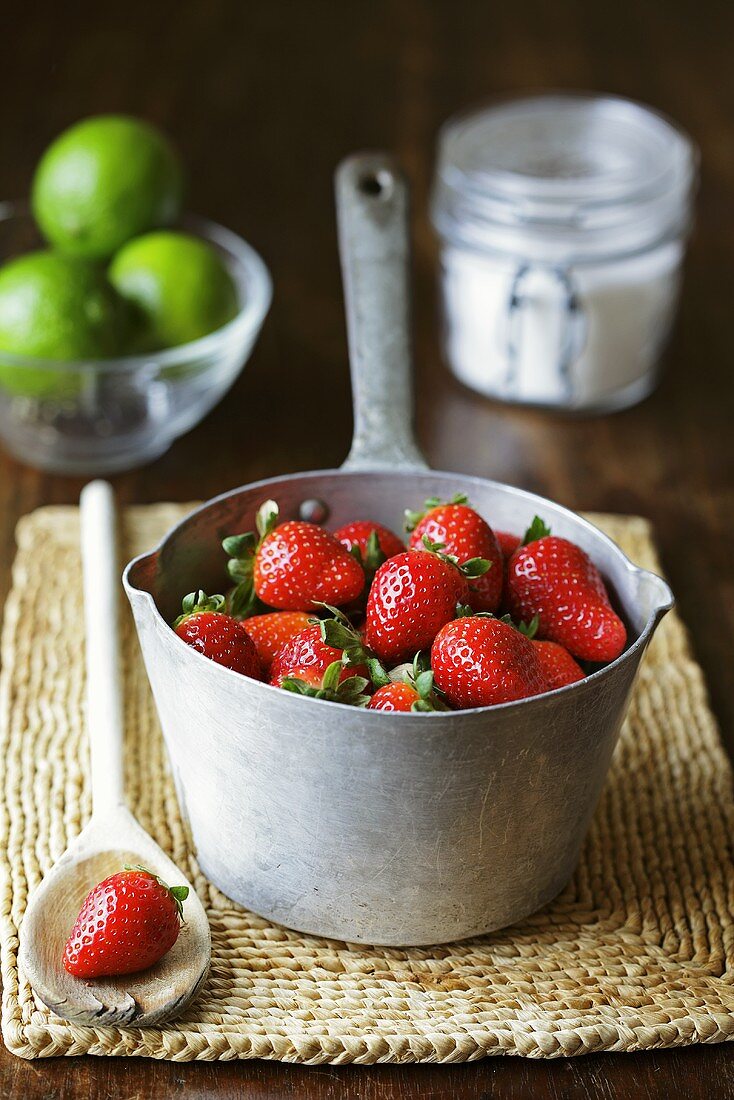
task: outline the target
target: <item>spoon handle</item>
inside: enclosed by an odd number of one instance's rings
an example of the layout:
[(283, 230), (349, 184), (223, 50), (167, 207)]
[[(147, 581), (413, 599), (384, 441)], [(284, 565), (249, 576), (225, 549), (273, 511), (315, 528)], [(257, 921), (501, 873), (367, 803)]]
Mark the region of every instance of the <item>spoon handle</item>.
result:
[(80, 497), (87, 684), (87, 729), (90, 747), (93, 808), (95, 812), (124, 804), (123, 744), (123, 719), (119, 638), (119, 576), (117, 564), (117, 541), (115, 504), (112, 488), (107, 482), (96, 480), (85, 486)]

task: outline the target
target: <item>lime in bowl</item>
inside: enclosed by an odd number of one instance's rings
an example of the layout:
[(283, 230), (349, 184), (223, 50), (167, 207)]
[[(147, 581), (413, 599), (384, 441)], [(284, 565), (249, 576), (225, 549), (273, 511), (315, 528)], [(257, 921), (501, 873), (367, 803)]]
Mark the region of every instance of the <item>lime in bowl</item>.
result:
[[(120, 357), (55, 360), (1, 351), (0, 356), (0, 436), (7, 450), (22, 462), (56, 473), (84, 475), (118, 473), (149, 462), (166, 452), (176, 438), (193, 428), (224, 396), (248, 360), (271, 303), (273, 285), (267, 268), (258, 254), (236, 234), (212, 222), (185, 215), (180, 228), (213, 246), (229, 273), (237, 293), (237, 310), (233, 318), (214, 332), (178, 346)], [(27, 203), (0, 203), (0, 262), (42, 245)]]

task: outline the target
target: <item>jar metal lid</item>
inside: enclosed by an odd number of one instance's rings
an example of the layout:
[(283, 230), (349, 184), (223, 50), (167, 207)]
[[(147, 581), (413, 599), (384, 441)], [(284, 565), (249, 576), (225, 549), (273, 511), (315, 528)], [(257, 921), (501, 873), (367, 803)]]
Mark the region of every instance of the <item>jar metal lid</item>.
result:
[(687, 231), (697, 175), (698, 157), (694, 143), (678, 126), (653, 109), (621, 97), (555, 93), (499, 100), (479, 110), (450, 119), (441, 130), (432, 202), (432, 221), (443, 238), (471, 247), (501, 251), (550, 262), (580, 260), (641, 250)]

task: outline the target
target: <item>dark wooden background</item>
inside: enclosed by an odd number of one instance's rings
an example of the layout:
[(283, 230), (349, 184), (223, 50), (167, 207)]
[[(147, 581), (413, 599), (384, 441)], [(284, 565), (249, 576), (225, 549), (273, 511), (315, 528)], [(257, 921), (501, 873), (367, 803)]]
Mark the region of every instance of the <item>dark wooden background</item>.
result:
[[(154, 466), (114, 479), (122, 501), (201, 499), (261, 476), (340, 463), (346, 452), (352, 426), (332, 196), (332, 171), (342, 155), (363, 147), (386, 147), (397, 152), (413, 182), (418, 429), (433, 465), (506, 480), (556, 498), (570, 507), (642, 513), (654, 521), (665, 565), (703, 666), (727, 745), (734, 746), (732, 543), (734, 535), (733, 353), (734, 219), (734, 7), (726, 0), (400, 0), (360, 3), (355, 0), (214, 0), (106, 3), (15, 3), (4, 11), (2, 59), (0, 197), (26, 195), (35, 160), (62, 127), (89, 113), (126, 110), (164, 126), (181, 149), (190, 174), (190, 208), (230, 226), (259, 248), (275, 276), (274, 305), (258, 347), (244, 374), (223, 404)], [(665, 110), (687, 127), (703, 148), (703, 182), (680, 319), (659, 393), (635, 409), (606, 419), (576, 420), (492, 406), (454, 383), (439, 359), (435, 303), (435, 247), (426, 212), (436, 128), (449, 114), (492, 94), (530, 88), (600, 89), (639, 98)], [(85, 1058), (25, 1064), (0, 1051), (0, 1097), (186, 1097), (429, 1098), (734, 1097), (732, 1049), (726, 1046), (540, 1063), (507, 1058), (454, 1067), (307, 1068), (265, 1063), (174, 1064)], [(0, 456), (0, 585), (7, 591), (17, 517), (43, 503), (76, 501), (82, 481), (44, 475)]]

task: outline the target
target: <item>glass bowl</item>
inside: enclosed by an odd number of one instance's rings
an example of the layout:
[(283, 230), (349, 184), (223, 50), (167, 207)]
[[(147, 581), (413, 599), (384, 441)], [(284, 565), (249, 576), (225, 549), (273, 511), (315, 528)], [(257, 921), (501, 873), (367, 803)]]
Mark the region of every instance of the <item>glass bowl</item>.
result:
[[(231, 231), (206, 220), (187, 215), (181, 226), (212, 244), (221, 255), (237, 287), (240, 303), (239, 314), (221, 329), (187, 344), (161, 351), (109, 359), (62, 362), (0, 352), (0, 438), (9, 452), (22, 461), (57, 474), (99, 474), (119, 472), (148, 462), (164, 453), (175, 439), (195, 426), (220, 400), (233, 383), (251, 353), (272, 299), (272, 279), (263, 261), (248, 244)], [(0, 262), (42, 245), (26, 203), (0, 203)], [(29, 387), (23, 387), (23, 372), (29, 372)]]

